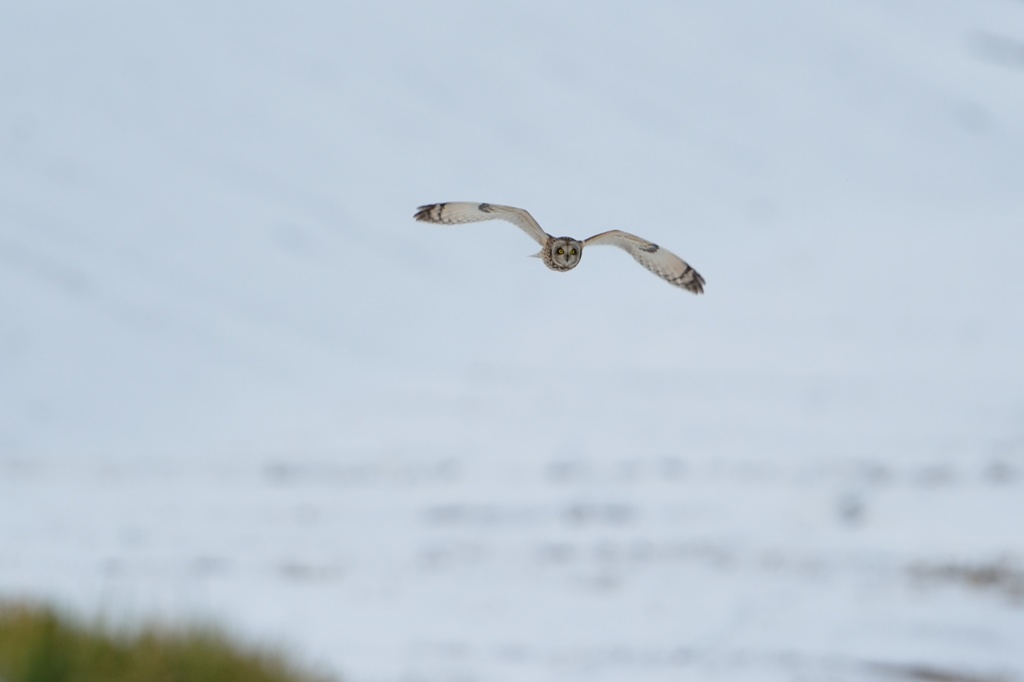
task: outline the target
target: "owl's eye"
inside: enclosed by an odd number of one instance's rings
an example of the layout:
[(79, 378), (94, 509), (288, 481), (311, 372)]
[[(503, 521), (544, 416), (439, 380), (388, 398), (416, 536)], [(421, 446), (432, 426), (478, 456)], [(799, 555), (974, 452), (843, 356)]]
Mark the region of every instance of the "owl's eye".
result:
[(564, 249), (560, 247), (560, 248), (557, 249), (557, 254), (559, 255), (563, 255), (564, 253)]
[(577, 251), (575, 248), (574, 248), (570, 250), (570, 255), (576, 255)]

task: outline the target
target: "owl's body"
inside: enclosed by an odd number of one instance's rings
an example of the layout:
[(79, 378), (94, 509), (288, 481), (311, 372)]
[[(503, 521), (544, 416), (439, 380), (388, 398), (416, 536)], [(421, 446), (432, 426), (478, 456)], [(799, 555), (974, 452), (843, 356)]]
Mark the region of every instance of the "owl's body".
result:
[(544, 231), (527, 211), (518, 208), (485, 203), (459, 202), (448, 202), (421, 206), (414, 217), (420, 221), (441, 224), (457, 224), (499, 219), (513, 223), (541, 245), (541, 251), (535, 255), (540, 258), (549, 269), (562, 272), (575, 268), (579, 263), (585, 246), (606, 244), (616, 246), (628, 252), (638, 262), (650, 271), (672, 284), (696, 294), (703, 293), (704, 279), (699, 273), (677, 256), (653, 243), (626, 232), (616, 230), (600, 233), (582, 241), (569, 237), (554, 237)]

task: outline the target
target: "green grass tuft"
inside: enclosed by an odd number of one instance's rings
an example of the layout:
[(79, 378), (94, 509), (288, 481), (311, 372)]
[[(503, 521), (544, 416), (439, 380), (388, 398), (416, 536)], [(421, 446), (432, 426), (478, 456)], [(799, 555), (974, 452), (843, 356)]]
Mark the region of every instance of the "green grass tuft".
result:
[(244, 648), (229, 641), (223, 634), (208, 628), (173, 629), (152, 627), (133, 634), (120, 634), (103, 627), (83, 625), (44, 607), (0, 604), (0, 682), (190, 682), (218, 680), (244, 680), (248, 682), (326, 682), (327, 678), (302, 671), (286, 662), (279, 654)]

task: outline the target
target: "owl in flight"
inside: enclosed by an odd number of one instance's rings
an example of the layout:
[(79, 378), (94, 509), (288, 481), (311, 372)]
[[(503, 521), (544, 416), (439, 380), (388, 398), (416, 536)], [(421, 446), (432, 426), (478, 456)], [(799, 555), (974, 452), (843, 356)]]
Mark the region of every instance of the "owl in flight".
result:
[(420, 206), (414, 217), (420, 221), (441, 224), (458, 224), (500, 219), (516, 225), (541, 245), (541, 251), (534, 256), (541, 258), (549, 269), (562, 272), (575, 268), (579, 263), (585, 246), (596, 245), (612, 245), (627, 251), (634, 259), (650, 271), (672, 284), (696, 294), (703, 294), (704, 278), (687, 263), (671, 252), (632, 234), (618, 230), (603, 232), (581, 241), (568, 237), (555, 237), (545, 232), (531, 215), (524, 209), (488, 203), (458, 202), (450, 202)]

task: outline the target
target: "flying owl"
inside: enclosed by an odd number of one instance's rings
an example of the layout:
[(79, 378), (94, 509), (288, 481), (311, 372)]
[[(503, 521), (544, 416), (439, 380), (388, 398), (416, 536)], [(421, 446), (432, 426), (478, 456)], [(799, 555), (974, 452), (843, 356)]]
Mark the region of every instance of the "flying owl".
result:
[(499, 219), (507, 221), (517, 226), (541, 245), (541, 251), (533, 256), (541, 258), (548, 269), (564, 272), (575, 268), (579, 264), (585, 245), (612, 245), (623, 249), (648, 270), (672, 284), (696, 294), (703, 294), (704, 278), (688, 264), (673, 253), (635, 235), (619, 230), (603, 232), (581, 241), (568, 237), (555, 237), (545, 232), (531, 215), (525, 209), (486, 203), (460, 202), (450, 202), (420, 206), (414, 217), (420, 221), (441, 224), (459, 224)]

